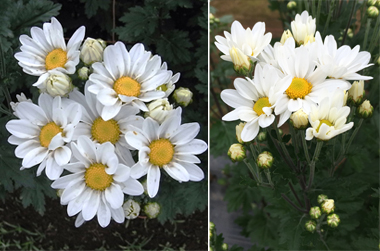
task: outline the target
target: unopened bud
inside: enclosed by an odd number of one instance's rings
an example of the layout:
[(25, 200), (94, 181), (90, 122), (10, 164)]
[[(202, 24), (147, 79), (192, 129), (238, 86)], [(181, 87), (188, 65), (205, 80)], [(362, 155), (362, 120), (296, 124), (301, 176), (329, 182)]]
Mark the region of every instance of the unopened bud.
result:
[(319, 207), (317, 205), (316, 207), (312, 207), (309, 212), (309, 215), (312, 217), (310, 218), (317, 219), (321, 216), (321, 211)]
[(347, 31), (347, 37), (352, 38), (354, 34), (352, 29), (350, 27)]
[(365, 92), (364, 89), (364, 81), (362, 80), (358, 81), (354, 81), (354, 82), (351, 87), (348, 91), (348, 101), (352, 103), (356, 106), (358, 106), (362, 103)]
[(328, 199), (324, 201), (321, 206), (323, 212), (327, 214), (333, 213), (335, 208), (334, 201), (335, 200), (329, 199)]
[(344, 92), (343, 102), (343, 106), (346, 106), (348, 97), (348, 91), (346, 90), (342, 91)]
[(274, 160), (273, 156), (270, 152), (266, 151), (265, 151), (258, 155), (258, 156), (256, 161), (258, 166), (265, 169), (270, 168), (272, 165)]
[(84, 42), (81, 49), (80, 54), (80, 58), (85, 64), (90, 65), (95, 62), (99, 62), (103, 60), (103, 53), (104, 49), (102, 44), (97, 40), (92, 38), (87, 38)]
[(173, 112), (173, 106), (169, 103), (167, 98), (163, 98), (165, 99), (158, 99), (152, 102), (147, 106), (149, 111), (145, 113), (146, 118), (147, 117), (150, 117), (155, 120), (160, 124), (162, 124), (165, 119)]
[(140, 207), (139, 203), (131, 199), (130, 199), (125, 202), (124, 201), (123, 207), (122, 205), (125, 214), (125, 218), (130, 219), (134, 219), (138, 217), (140, 213)]
[(57, 189), (56, 192), (57, 196), (60, 197), (61, 197), (64, 190), (65, 189)]
[(236, 126), (236, 137), (239, 143), (243, 144), (244, 143), (241, 138), (241, 134), (243, 129), (246, 124), (246, 122), (243, 123), (242, 121), (240, 124)]
[(222, 250), (228, 250), (228, 244), (227, 243), (223, 243), (222, 246)]
[(299, 110), (293, 113), (292, 114), (290, 117), (290, 122), (293, 126), (294, 128), (299, 129), (306, 129), (309, 123), (308, 119), (308, 115), (302, 110), (304, 109), (299, 109)]
[(188, 106), (192, 101), (193, 93), (187, 88), (186, 88), (181, 87), (174, 91), (174, 92), (173, 96), (176, 102), (180, 105), (184, 107)]
[(251, 63), (251, 62), (248, 56), (244, 54), (241, 50), (235, 47), (232, 47), (229, 52), (230, 54), (230, 56), (234, 65), (234, 68), (237, 73), (240, 74), (247, 76), (250, 72), (252, 70)]
[(71, 78), (67, 75), (57, 70), (52, 69), (54, 70), (49, 71), (47, 74), (49, 74), (47, 78), (44, 81), (38, 82), (34, 85), (38, 88), (43, 92), (47, 93), (53, 97), (58, 96), (62, 96), (60, 97), (66, 96), (72, 91), (74, 86), (72, 84)]
[(236, 162), (241, 161), (246, 158), (246, 152), (245, 147), (241, 144), (238, 143), (236, 144), (231, 145), (227, 153), (230, 158), (233, 162)]
[(148, 218), (152, 219), (157, 217), (160, 212), (160, 205), (158, 203), (154, 202), (150, 202), (144, 206), (144, 211)]
[(260, 132), (257, 137), (257, 140), (261, 142), (265, 141), (267, 137), (267, 133), (264, 131), (262, 132)]
[(371, 105), (369, 100), (365, 100), (359, 107), (358, 110), (359, 116), (363, 118), (368, 118), (372, 117), (373, 113), (373, 109), (374, 109), (372, 105)]
[(340, 219), (338, 215), (336, 214), (330, 214), (332, 215), (328, 215), (327, 220), (327, 224), (331, 227), (336, 228), (339, 224), (340, 223)]
[(280, 43), (283, 45), (284, 45), (286, 40), (291, 37), (293, 37), (291, 32), (288, 28), (288, 30), (284, 31), (281, 37)]
[(377, 18), (377, 17), (379, 14), (379, 10), (378, 8), (374, 6), (370, 6), (367, 10), (367, 14), (369, 18)]
[(368, 0), (367, 3), (368, 6), (375, 6), (377, 1), (378, 0)]
[(99, 39), (96, 39), (100, 44), (103, 48), (104, 50), (107, 46), (106, 40), (105, 42), (103, 39), (97, 38)]
[(78, 69), (77, 73), (79, 78), (80, 79), (84, 81), (86, 81), (88, 79), (89, 73), (89, 68), (87, 67), (80, 67), (82, 68)]
[(314, 220), (310, 220), (306, 222), (305, 225), (306, 230), (312, 233), (315, 231), (316, 227), (316, 222)]
[(294, 1), (290, 1), (289, 3), (288, 1), (287, 8), (289, 10), (293, 10), (297, 7), (297, 3)]
[(303, 41), (304, 41), (303, 44), (306, 45), (309, 43), (311, 43), (315, 42), (315, 38), (314, 35), (306, 35)]
[(329, 198), (325, 195), (324, 194), (320, 194), (317, 199), (318, 203), (321, 204), (326, 200)]

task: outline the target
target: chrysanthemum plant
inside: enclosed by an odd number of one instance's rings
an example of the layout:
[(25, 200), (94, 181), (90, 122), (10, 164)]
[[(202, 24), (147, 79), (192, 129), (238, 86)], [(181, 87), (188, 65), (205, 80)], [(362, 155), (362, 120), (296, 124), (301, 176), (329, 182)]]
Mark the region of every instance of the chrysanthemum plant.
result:
[[(313, 8), (310, 13), (306, 10), (298, 12), (290, 23), (290, 28), (284, 31), (280, 41), (271, 43), (272, 34), (265, 31), (265, 23), (259, 21), (251, 28), (243, 28), (239, 21), (233, 21), (230, 32), (215, 36), (215, 46), (222, 52), (221, 59), (229, 62), (239, 76), (233, 80), (233, 88), (221, 90), (220, 99), (230, 107), (221, 118), (227, 129), (233, 121), (237, 121), (235, 138), (239, 142), (228, 149), (228, 156), (238, 165), (230, 165), (223, 171), (228, 177), (226, 199), (229, 203), (229, 211), (243, 207), (244, 214), (236, 222), (244, 228), (243, 233), (251, 238), (258, 249), (269, 248), (293, 250), (304, 249), (326, 249), (335, 248), (354, 249), (356, 244), (340, 240), (348, 239), (347, 233), (359, 226), (359, 222), (366, 221), (370, 227), (377, 228), (377, 224), (371, 224), (371, 216), (376, 215), (374, 200), (371, 195), (378, 185), (378, 181), (369, 176), (378, 177), (378, 167), (373, 166), (378, 160), (378, 151), (369, 161), (365, 159), (372, 146), (363, 143), (353, 144), (362, 126), (370, 128), (372, 123), (370, 118), (376, 112), (368, 99), (368, 90), (378, 90), (367, 86), (380, 84), (373, 81), (374, 77), (378, 80), (374, 66), (370, 51), (374, 49), (376, 41), (367, 41), (367, 34), (364, 42), (346, 45), (348, 38), (338, 38), (318, 29), (318, 19), (323, 17)], [(378, 234), (367, 230), (362, 231), (361, 240), (365, 239), (372, 243)], [(348, 6), (342, 6), (344, 11), (356, 12), (359, 6), (356, 1)], [(373, 39), (379, 40), (379, 18), (377, 18)], [(321, 5), (323, 1), (311, 1), (313, 5)], [(374, 134), (362, 136), (368, 138), (379, 136)], [(362, 206), (366, 207), (363, 214), (360, 210)], [(216, 143), (211, 138), (211, 145)]]
[[(44, 23), (42, 28), (32, 27), (30, 31), (31, 36), (20, 35), (21, 48), (14, 56), (25, 73), (37, 77), (33, 86), (39, 89), (38, 103), (34, 103), (23, 94), (17, 96), (18, 102), (11, 102), (14, 118), (6, 123), (6, 128), (11, 135), (7, 141), (12, 145), (16, 145), (15, 156), (22, 159), (21, 173), (24, 169), (33, 169), (37, 176), (44, 175), (52, 182), (50, 189), (60, 195), (60, 203), (67, 207), (67, 215), (76, 217), (75, 226), (79, 226), (96, 217), (100, 227), (107, 227), (112, 219), (118, 223), (137, 218), (142, 207), (145, 211), (145, 217), (156, 218), (162, 210), (166, 210), (166, 205), (157, 203), (163, 197), (172, 204), (178, 203), (176, 193), (166, 189), (162, 192), (160, 188), (164, 182), (174, 189), (189, 182), (197, 182), (203, 180), (205, 176), (204, 171), (198, 166), (201, 162), (197, 156), (207, 150), (207, 144), (202, 140), (196, 138), (201, 128), (197, 122), (189, 123), (182, 123), (182, 108), (191, 102), (192, 94), (189, 90), (178, 92), (175, 98), (178, 103), (170, 103), (169, 98), (179, 83), (180, 73), (173, 74), (161, 57), (146, 50), (143, 44), (138, 43), (128, 48), (122, 41), (107, 45), (102, 39), (85, 38), (85, 26), (78, 28), (66, 43), (61, 25), (57, 19), (53, 17), (50, 22)], [(72, 83), (75, 78), (85, 86), (82, 91)], [(172, 212), (172, 218), (178, 212)]]

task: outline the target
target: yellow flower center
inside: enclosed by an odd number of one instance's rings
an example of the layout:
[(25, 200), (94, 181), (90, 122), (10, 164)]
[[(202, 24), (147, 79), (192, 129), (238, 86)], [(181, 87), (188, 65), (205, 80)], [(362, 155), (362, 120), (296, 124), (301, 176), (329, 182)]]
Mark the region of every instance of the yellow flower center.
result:
[(50, 70), (59, 67), (64, 67), (67, 61), (67, 52), (61, 49), (54, 49), (53, 51), (49, 52), (45, 59), (45, 66), (46, 70)]
[(101, 117), (97, 117), (99, 118), (95, 119), (91, 128), (91, 132), (92, 138), (100, 143), (110, 142), (114, 144), (119, 140), (120, 136), (120, 131), (119, 126), (115, 120), (113, 119), (107, 120), (109, 121), (104, 121)]
[(85, 181), (86, 185), (92, 189), (100, 191), (103, 191), (111, 185), (113, 181), (113, 176), (106, 173), (105, 170), (108, 166), (98, 163), (96, 163), (91, 165), (86, 169), (85, 176)]
[(322, 119), (320, 122), (320, 123), (317, 128), (316, 131), (319, 132), (319, 130), (322, 124), (325, 124), (329, 126), (332, 126), (332, 123), (330, 121)]
[(265, 97), (258, 99), (254, 105), (253, 109), (257, 114), (259, 116), (264, 113), (262, 109), (265, 107), (271, 107), (271, 103), (270, 105), (268, 97)]
[(303, 98), (308, 94), (310, 93), (313, 85), (303, 78), (300, 78), (294, 77), (290, 85), (286, 91), (286, 94), (292, 99)]
[(61, 128), (53, 122), (51, 122), (42, 127), (40, 133), (39, 138), (41, 146), (48, 148), (49, 145), (53, 137), (57, 135), (58, 133), (63, 132), (63, 129)]
[(114, 84), (113, 89), (119, 94), (127, 96), (132, 96), (137, 97), (140, 95), (141, 85), (136, 81), (129, 77), (122, 77), (118, 79), (117, 79)]
[(171, 142), (167, 139), (159, 139), (151, 142), (149, 146), (150, 150), (149, 156), (149, 160), (151, 163), (160, 167), (167, 164), (172, 160), (174, 153), (174, 147)]

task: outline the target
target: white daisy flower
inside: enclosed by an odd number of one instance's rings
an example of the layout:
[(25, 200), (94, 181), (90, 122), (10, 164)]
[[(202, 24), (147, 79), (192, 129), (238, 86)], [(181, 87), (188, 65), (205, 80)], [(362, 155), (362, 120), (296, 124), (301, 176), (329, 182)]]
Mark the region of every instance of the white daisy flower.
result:
[(248, 78), (244, 79), (240, 78), (235, 79), (234, 84), (236, 90), (231, 89), (223, 90), (221, 94), (221, 97), (224, 102), (235, 109), (221, 118), (226, 121), (233, 121), (239, 119), (247, 123), (244, 127), (241, 133), (241, 138), (244, 142), (248, 142), (254, 139), (258, 134), (260, 127), (265, 128), (269, 126), (274, 122), (275, 118), (273, 113), (273, 109), (277, 100), (288, 87), (291, 81), (291, 76), (284, 77), (278, 74), (278, 70), (267, 63), (263, 68), (258, 64), (255, 69), (254, 79), (252, 80)]
[(347, 80), (369, 80), (374, 78), (370, 76), (363, 76), (357, 73), (358, 72), (363, 69), (373, 65), (374, 64), (368, 64), (371, 58), (371, 54), (366, 51), (359, 52), (361, 46), (357, 45), (352, 49), (346, 45), (337, 48), (337, 43), (332, 35), (326, 36), (323, 44), (323, 41), (318, 31), (316, 37), (317, 48), (318, 58), (318, 65), (322, 70), (326, 72), (327, 76), (331, 78)]
[(346, 124), (347, 117), (350, 112), (350, 108), (347, 106), (343, 106), (344, 98), (344, 94), (342, 90), (337, 90), (334, 95), (330, 95), (321, 100), (319, 106), (313, 105), (311, 107), (311, 111), (308, 118), (310, 123), (311, 127), (306, 130), (306, 140), (310, 140), (315, 137), (321, 140), (328, 140), (336, 136), (349, 130), (353, 127), (353, 122)]
[(293, 36), (298, 45), (307, 44), (308, 41), (314, 41), (314, 35), (316, 31), (316, 19), (309, 15), (309, 14), (306, 10), (301, 13), (301, 15), (297, 14), (295, 17), (295, 20), (291, 22), (291, 28)]
[(133, 196), (137, 196), (143, 194), (143, 188), (140, 182), (130, 177), (130, 167), (120, 163), (115, 153), (114, 146), (109, 142), (102, 144), (97, 144), (92, 141), (86, 136), (81, 136), (76, 143), (72, 142), (71, 147), (73, 154), (73, 159), (64, 168), (72, 173), (62, 177), (53, 182), (51, 186), (55, 189), (64, 189), (60, 198), (62, 205), (68, 205), (67, 212), (69, 216), (73, 216), (79, 213), (75, 224), (77, 227), (90, 220), (96, 215), (99, 223), (102, 227), (108, 226), (112, 217), (117, 223), (122, 223), (125, 218), (124, 211), (122, 207), (124, 200), (124, 193)]
[[(326, 96), (326, 92), (333, 91), (338, 88), (342, 88), (342, 90), (347, 90), (349, 87), (345, 81), (339, 80), (326, 79), (326, 73), (319, 68), (316, 68), (315, 57), (313, 47), (305, 47), (301, 46), (292, 50), (283, 51), (278, 60), (279, 65), (284, 73), (284, 74), (292, 77), (291, 84), (277, 101), (275, 111), (276, 116), (280, 114), (279, 127), (290, 117), (291, 113), (296, 111), (302, 108), (305, 113), (309, 115), (310, 109), (310, 105), (318, 103), (320, 97)], [(291, 40), (292, 38), (287, 39)]]
[(20, 35), (21, 48), (20, 46), (21, 52), (15, 53), (15, 58), (18, 60), (20, 65), (25, 73), (35, 76), (42, 76), (48, 72), (49, 70), (56, 69), (66, 74), (71, 74), (75, 73), (75, 68), (79, 61), (79, 57), (80, 53), (79, 48), (85, 35), (85, 27), (83, 26), (77, 29), (66, 45), (64, 38), (62, 26), (56, 18), (52, 17), (51, 19), (51, 23), (44, 23), (43, 29), (36, 27), (31, 27), (31, 37), (24, 35)]
[(47, 94), (41, 94), (38, 101), (39, 106), (29, 102), (22, 102), (17, 105), (16, 112), (20, 119), (14, 120), (10, 120), (6, 125), (7, 130), (12, 134), (7, 141), (11, 144), (18, 145), (15, 151), (16, 157), (23, 158), (21, 169), (28, 168), (40, 164), (37, 171), (38, 176), (44, 169), (48, 178), (52, 180), (56, 179), (62, 174), (63, 170), (62, 166), (68, 163), (71, 157), (71, 150), (66, 144), (70, 142), (74, 133), (75, 128), (79, 122), (82, 114), (79, 104), (68, 100), (63, 100), (58, 96), (53, 98)]
[[(175, 90), (175, 83), (177, 83), (180, 77), (180, 73), (175, 73), (177, 74), (173, 75), (173, 72), (169, 70), (168, 72), (169, 74), (167, 80), (164, 81), (164, 84), (158, 87), (157, 90), (165, 92), (165, 94), (163, 98), (168, 98), (171, 93)], [(161, 67), (160, 70), (167, 71), (167, 64), (168, 63), (164, 62)]]
[(179, 182), (196, 181), (201, 181), (204, 177), (204, 172), (196, 164), (201, 162), (195, 155), (202, 153), (207, 150), (207, 145), (204, 141), (194, 138), (198, 133), (200, 128), (198, 123), (189, 123), (181, 125), (181, 108), (179, 107), (160, 125), (154, 120), (148, 117), (144, 121), (142, 128), (135, 127), (134, 130), (126, 133), (126, 139), (129, 144), (139, 150), (139, 161), (131, 169), (131, 177), (139, 178), (147, 174), (147, 185), (148, 195), (152, 197), (156, 196), (159, 188), (161, 169), (165, 170), (168, 175)]
[(123, 105), (130, 104), (137, 107), (143, 111), (148, 111), (145, 103), (165, 96), (165, 92), (156, 89), (167, 82), (170, 75), (169, 71), (161, 69), (161, 58), (157, 55), (151, 56), (151, 52), (145, 52), (143, 44), (135, 44), (128, 53), (123, 43), (118, 42), (113, 45), (109, 45), (104, 51), (104, 63), (97, 62), (92, 65), (94, 72), (89, 76), (89, 81), (93, 84), (88, 87), (89, 91), (97, 95), (97, 99), (105, 106), (102, 111), (101, 115), (104, 120), (108, 120), (114, 117), (120, 110)]
[(83, 113), (81, 121), (78, 125), (74, 135), (74, 140), (83, 135), (93, 140), (94, 142), (99, 143), (111, 142), (115, 146), (115, 150), (118, 156), (124, 159), (127, 165), (131, 166), (135, 164), (132, 157), (130, 150), (136, 150), (126, 142), (125, 135), (127, 131), (131, 130), (130, 125), (141, 128), (144, 119), (140, 116), (135, 116), (139, 112), (139, 108), (128, 105), (123, 106), (115, 117), (107, 121), (103, 120), (100, 114), (104, 106), (96, 99), (96, 95), (92, 94), (87, 90), (88, 82), (85, 86), (85, 95), (75, 89), (69, 97), (83, 106), (82, 114)]
[(265, 31), (265, 22), (258, 22), (253, 26), (252, 31), (250, 28), (244, 29), (240, 22), (234, 21), (231, 27), (231, 34), (225, 31), (224, 33), (225, 37), (219, 36), (219, 35), (215, 37), (216, 41), (215, 44), (217, 47), (224, 55), (221, 56), (222, 59), (228, 61), (233, 62), (230, 53), (231, 51), (234, 52), (237, 50), (241, 52), (248, 57), (254, 61), (256, 61), (258, 56), (263, 50), (270, 42), (272, 37), (272, 33), (268, 33), (264, 35)]

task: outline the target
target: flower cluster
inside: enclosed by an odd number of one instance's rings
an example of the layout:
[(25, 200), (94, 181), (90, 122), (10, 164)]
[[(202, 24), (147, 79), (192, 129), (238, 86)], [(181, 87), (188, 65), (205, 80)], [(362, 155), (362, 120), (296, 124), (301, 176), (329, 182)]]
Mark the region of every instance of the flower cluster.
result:
[[(361, 70), (372, 65), (369, 63), (371, 54), (365, 51), (360, 52), (360, 45), (351, 48), (346, 45), (338, 47), (336, 41), (332, 35), (326, 36), (323, 40), (320, 34), (316, 29), (316, 20), (305, 11), (301, 15), (297, 14), (295, 20), (291, 22), (291, 30), (284, 31), (281, 42), (276, 42), (274, 46), (270, 45), (271, 33), (265, 33), (265, 23), (258, 23), (251, 29), (244, 29), (238, 21), (234, 21), (231, 28), (231, 33), (225, 32), (225, 37), (217, 36), (215, 44), (223, 54), (222, 59), (233, 62), (236, 71), (247, 76), (246, 78), (235, 78), (234, 83), (235, 89), (222, 90), (221, 99), (234, 109), (221, 118), (226, 121), (240, 120), (246, 123), (239, 135), (243, 142), (249, 142), (256, 138), (261, 128), (266, 128), (273, 124), (278, 116), (278, 127), (282, 126), (289, 118), (296, 129), (306, 129), (306, 139), (310, 140), (314, 138), (325, 141), (352, 128), (354, 122), (346, 123), (350, 109), (345, 103), (345, 92), (349, 91), (349, 100), (354, 100), (358, 107), (362, 102), (364, 86), (364, 80), (369, 80), (373, 77), (357, 74)], [(351, 84), (352, 79), (361, 82), (361, 86)], [(250, 72), (254, 73), (252, 78)]]
[(335, 204), (333, 199), (328, 199), (327, 195), (321, 194), (318, 197), (318, 203), (321, 205), (310, 208), (309, 214), (312, 219), (306, 222), (305, 225), (306, 230), (313, 233), (315, 230), (320, 231), (322, 231), (321, 228), (324, 219), (327, 215), (327, 225), (331, 227), (332, 228), (337, 228), (340, 222), (340, 219), (338, 215), (334, 213), (335, 208)]
[[(6, 128), (12, 134), (8, 140), (10, 144), (17, 145), (15, 155), (23, 160), (21, 169), (29, 168), (38, 165), (37, 176), (45, 170), (47, 177), (53, 181), (51, 187), (61, 191), (61, 205), (67, 205), (68, 216), (78, 215), (75, 223), (77, 227), (97, 216), (100, 225), (105, 228), (113, 218), (119, 224), (126, 218), (136, 218), (141, 208), (131, 202), (123, 203), (132, 196), (141, 196), (145, 190), (138, 179), (146, 176), (146, 193), (152, 198), (158, 194), (162, 170), (178, 182), (199, 181), (204, 178), (204, 172), (197, 165), (201, 161), (195, 156), (207, 150), (207, 145), (203, 140), (195, 139), (200, 129), (199, 123), (181, 124), (182, 109), (169, 103), (168, 97), (174, 90), (180, 74), (173, 74), (159, 56), (145, 50), (143, 44), (136, 44), (129, 51), (121, 41), (107, 46), (103, 40), (88, 38), (83, 42), (86, 27), (80, 27), (66, 44), (64, 39), (62, 25), (53, 17), (50, 23), (44, 23), (43, 29), (35, 27), (31, 28), (31, 36), (20, 35), (21, 51), (14, 55), (25, 73), (38, 77), (37, 83), (32, 84), (41, 90), (37, 105), (23, 95), (18, 97), (19, 102), (11, 104), (17, 118), (8, 122)], [(81, 80), (88, 79), (85, 84), (83, 93), (72, 84), (71, 76), (77, 72)], [(177, 95), (183, 106), (190, 102), (192, 94), (189, 90), (182, 94)]]

